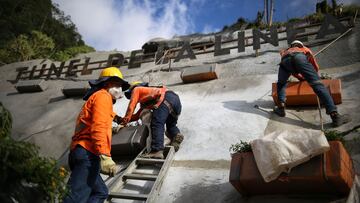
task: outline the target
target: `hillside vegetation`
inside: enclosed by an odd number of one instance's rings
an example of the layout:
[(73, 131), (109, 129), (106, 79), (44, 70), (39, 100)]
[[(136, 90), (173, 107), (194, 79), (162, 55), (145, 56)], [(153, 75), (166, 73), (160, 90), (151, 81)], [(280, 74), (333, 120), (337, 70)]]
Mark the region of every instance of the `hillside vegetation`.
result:
[(85, 53), (95, 51), (93, 48), (85, 44), (74, 23), (71, 21), (70, 16), (65, 16), (63, 12), (59, 9), (57, 5), (52, 3), (51, 0), (1, 0), (0, 3), (0, 64), (10, 63), (18, 61), (22, 61), (40, 58), (48, 58), (63, 61), (68, 59), (79, 53)]
[[(315, 23), (322, 22), (324, 15), (328, 13), (339, 18), (347, 16), (354, 16), (357, 10), (360, 11), (360, 6), (354, 4), (350, 5), (338, 5), (335, 0), (333, 4), (334, 5), (330, 6), (324, 1), (321, 2), (313, 9), (317, 11), (302, 18), (294, 18), (290, 19), (285, 22), (272, 22), (272, 25), (277, 27), (284, 26), (289, 22), (295, 22), (304, 21), (310, 23)], [(264, 12), (259, 11), (255, 19), (253, 20), (246, 19), (242, 17), (238, 18), (236, 22), (230, 25), (225, 25), (221, 31), (234, 31), (242, 29), (250, 29), (255, 28), (264, 29), (268, 27), (264, 20)]]

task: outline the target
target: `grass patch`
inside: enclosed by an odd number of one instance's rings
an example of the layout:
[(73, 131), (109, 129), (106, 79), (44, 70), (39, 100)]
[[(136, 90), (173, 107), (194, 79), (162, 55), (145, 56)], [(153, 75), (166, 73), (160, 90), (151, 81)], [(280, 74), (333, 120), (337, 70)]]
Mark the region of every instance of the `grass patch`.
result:
[(229, 150), (231, 154), (236, 153), (250, 152), (252, 151), (251, 146), (249, 143), (250, 142), (240, 141), (240, 143), (232, 144), (229, 149)]

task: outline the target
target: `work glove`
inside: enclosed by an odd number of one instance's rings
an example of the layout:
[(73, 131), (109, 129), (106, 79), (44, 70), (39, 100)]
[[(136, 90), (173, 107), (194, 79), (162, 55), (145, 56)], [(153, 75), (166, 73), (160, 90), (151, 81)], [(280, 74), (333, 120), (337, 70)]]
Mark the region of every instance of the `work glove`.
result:
[(112, 131), (114, 135), (115, 134), (119, 132), (124, 126), (125, 125), (119, 124), (115, 127), (112, 127)]
[(100, 155), (100, 172), (106, 175), (108, 175), (112, 177), (116, 174), (117, 170), (116, 164), (115, 163), (110, 156), (102, 155)]
[(130, 120), (124, 117), (125, 118), (121, 118), (120, 124), (124, 126), (126, 126)]
[(117, 115), (115, 115), (114, 119), (112, 120), (118, 124), (120, 124), (123, 118)]

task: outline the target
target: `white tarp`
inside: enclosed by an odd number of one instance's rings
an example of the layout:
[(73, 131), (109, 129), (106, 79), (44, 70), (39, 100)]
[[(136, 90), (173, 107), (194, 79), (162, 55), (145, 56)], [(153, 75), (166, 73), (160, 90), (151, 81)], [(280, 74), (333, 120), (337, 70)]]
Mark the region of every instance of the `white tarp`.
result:
[(276, 131), (266, 135), (264, 137), (251, 141), (252, 150), (259, 170), (266, 183), (275, 179), (283, 172), (290, 172), (291, 168), (307, 161), (312, 157), (323, 153), (329, 150), (330, 147), (323, 132), (319, 130), (298, 129), (294, 130), (286, 130)]
[(346, 203), (360, 203), (360, 185), (359, 176), (356, 175), (354, 181), (352, 188), (348, 197)]

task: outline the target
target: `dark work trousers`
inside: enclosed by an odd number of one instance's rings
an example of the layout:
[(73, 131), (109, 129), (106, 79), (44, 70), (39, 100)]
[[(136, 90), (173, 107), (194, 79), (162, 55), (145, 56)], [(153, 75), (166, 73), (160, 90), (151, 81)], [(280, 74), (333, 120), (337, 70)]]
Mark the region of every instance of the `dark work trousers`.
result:
[(63, 203), (86, 203), (84, 202), (93, 203), (103, 203), (108, 196), (108, 189), (100, 175), (100, 158), (96, 155), (88, 151), (79, 145), (75, 149), (70, 152), (69, 159), (69, 163), (71, 171), (72, 171), (68, 182), (68, 186), (70, 190), (68, 195), (64, 199)]
[(285, 103), (286, 95), (286, 91), (287, 81), (291, 74), (301, 73), (305, 79), (310, 85), (318, 97), (322, 104), (324, 104), (326, 109), (326, 113), (329, 114), (332, 112), (336, 112), (337, 108), (334, 103), (332, 98), (327, 88), (323, 84), (318, 74), (315, 70), (313, 66), (308, 60), (306, 55), (302, 53), (294, 53), (290, 56), (285, 56), (282, 60), (279, 69), (278, 77), (277, 88), (278, 97), (279, 101)]
[(152, 140), (151, 145), (151, 150), (155, 152), (164, 149), (164, 131), (166, 125), (167, 136), (172, 140), (173, 137), (177, 135), (180, 131), (177, 126), (178, 115), (179, 116), (181, 112), (181, 103), (178, 95), (171, 91), (167, 91), (164, 98), (172, 107), (176, 115), (172, 115), (169, 108), (162, 102), (158, 108), (153, 110), (152, 114), (151, 125)]

